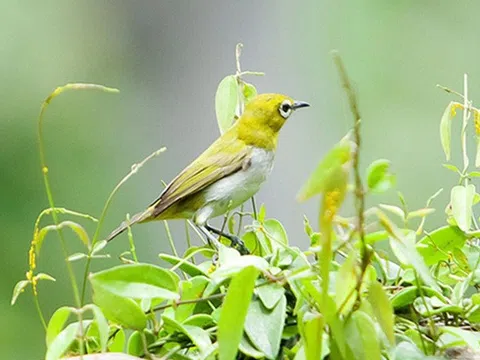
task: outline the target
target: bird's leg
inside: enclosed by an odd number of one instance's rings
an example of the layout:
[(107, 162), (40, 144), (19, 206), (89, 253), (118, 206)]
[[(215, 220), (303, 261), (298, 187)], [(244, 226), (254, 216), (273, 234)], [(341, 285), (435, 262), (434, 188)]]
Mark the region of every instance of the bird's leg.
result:
[(220, 246), (220, 243), (205, 226), (198, 226), (197, 224), (197, 226), (200, 230), (207, 238), (208, 243), (214, 248), (218, 250)]
[(204, 227), (208, 231), (218, 235), (226, 238), (230, 240), (231, 242), (232, 247), (237, 248), (242, 255), (250, 254), (248, 250), (245, 246), (242, 240), (238, 237), (232, 234), (227, 233), (222, 231), (207, 224), (205, 224)]

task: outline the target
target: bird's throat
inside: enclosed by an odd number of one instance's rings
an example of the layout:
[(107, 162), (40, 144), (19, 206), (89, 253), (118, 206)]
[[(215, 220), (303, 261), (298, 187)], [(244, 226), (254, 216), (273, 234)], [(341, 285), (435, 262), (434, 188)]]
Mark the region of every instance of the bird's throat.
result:
[(240, 123), (238, 127), (238, 138), (243, 141), (248, 145), (267, 150), (272, 151), (276, 150), (278, 137), (278, 132), (273, 131), (271, 128), (263, 126), (261, 127), (253, 125), (255, 124), (244, 123)]

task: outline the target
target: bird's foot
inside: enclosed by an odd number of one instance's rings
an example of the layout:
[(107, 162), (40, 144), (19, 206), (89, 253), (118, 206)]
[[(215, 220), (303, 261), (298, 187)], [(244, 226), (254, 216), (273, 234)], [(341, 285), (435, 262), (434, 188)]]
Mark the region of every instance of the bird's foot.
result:
[(212, 227), (207, 224), (206, 223), (205, 227), (207, 230), (213, 233), (223, 237), (231, 241), (231, 246), (240, 252), (240, 254), (245, 255), (246, 255), (250, 254), (249, 250), (246, 247), (244, 243), (239, 237), (232, 234), (226, 233), (218, 229)]
[(232, 247), (238, 250), (242, 255), (246, 255), (250, 254), (249, 250), (246, 247), (244, 243), (239, 237), (234, 235), (230, 235), (229, 239), (231, 242), (231, 247)]

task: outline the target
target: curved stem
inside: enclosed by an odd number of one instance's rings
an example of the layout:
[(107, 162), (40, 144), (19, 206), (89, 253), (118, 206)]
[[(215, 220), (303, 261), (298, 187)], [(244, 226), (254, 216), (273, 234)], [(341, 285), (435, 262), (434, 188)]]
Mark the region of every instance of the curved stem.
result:
[(43, 313), (40, 306), (38, 298), (38, 295), (34, 295), (34, 300), (36, 308), (40, 318), (40, 320), (45, 331), (47, 330), (47, 324), (43, 315)]
[[(50, 208), (54, 209), (55, 207), (48, 176), (48, 168), (46, 164), (46, 160), (44, 148), (42, 127), (44, 114), (47, 106), (53, 97), (55, 95), (50, 95), (44, 102), (42, 105), (39, 117), (38, 126), (38, 137), (39, 149), (41, 168), (43, 176), (45, 188)], [(80, 293), (78, 287), (71, 263), (68, 260), (68, 251), (65, 238), (61, 227), (58, 227), (59, 221), (57, 216), (57, 212), (54, 210), (51, 213), (54, 223), (58, 228), (57, 229), (64, 257), (74, 296), (77, 307), (81, 307)], [(51, 94), (54, 94), (59, 90), (57, 89)]]
[(110, 194), (106, 201), (102, 211), (101, 215), (98, 220), (98, 224), (95, 231), (92, 241), (92, 245), (87, 258), (85, 268), (83, 279), (81, 298), (81, 304), (83, 304), (85, 296), (86, 289), (86, 285), (88, 277), (91, 261), (91, 257), (93, 249), (95, 244), (98, 240), (99, 236), (106, 214), (115, 195), (122, 185), (132, 176), (137, 173), (140, 168), (148, 161), (153, 158), (167, 150), (163, 147), (148, 156), (143, 160), (140, 163), (132, 165), (131, 171), (117, 184)]

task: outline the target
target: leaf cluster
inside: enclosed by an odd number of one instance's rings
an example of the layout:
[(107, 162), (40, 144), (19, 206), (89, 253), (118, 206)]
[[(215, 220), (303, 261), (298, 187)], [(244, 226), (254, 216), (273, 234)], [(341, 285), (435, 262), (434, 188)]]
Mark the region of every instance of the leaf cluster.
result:
[[(448, 161), (450, 152), (451, 124), (458, 108), (463, 110), (462, 147), (464, 166), (461, 171), (451, 163), (444, 167), (459, 174), (459, 184), (451, 188), (451, 199), (446, 208), (446, 222), (440, 227), (426, 232), (426, 220), (435, 210), (432, 203), (441, 190), (426, 200), (424, 208), (411, 210), (400, 191), (397, 204), (381, 204), (365, 209), (365, 198), (392, 190), (396, 184), (390, 161), (382, 159), (372, 162), (363, 175), (358, 168), (361, 138), (358, 108), (343, 65), (336, 54), (342, 82), (350, 100), (354, 122), (353, 130), (341, 140), (325, 155), (299, 192), (299, 201), (319, 197), (318, 221), (304, 220), (304, 234), (294, 234), (297, 241), (309, 244), (302, 249), (291, 244), (286, 230), (278, 220), (267, 217), (266, 206), (232, 212), (225, 216), (224, 229), (240, 235), (251, 254), (243, 255), (226, 245), (228, 240), (220, 238), (219, 249), (211, 249), (191, 223), (186, 222), (187, 251), (179, 256), (165, 221), (173, 254), (161, 253), (157, 263), (151, 264), (140, 261), (135, 252), (134, 238), (129, 228), (130, 250), (120, 255), (120, 265), (94, 273), (89, 273), (90, 260), (105, 258), (106, 243), (99, 240), (100, 227), (111, 200), (119, 187), (147, 161), (164, 150), (159, 150), (134, 167), (112, 192), (98, 221), (91, 216), (54, 206), (40, 131), (39, 135), (42, 166), (50, 207), (41, 213), (35, 224), (27, 276), (15, 286), (12, 304), (27, 287), (31, 288), (45, 330), (48, 360), (71, 356), (110, 352), (129, 354), (135, 358), (190, 359), (261, 359), (404, 360), (452, 358), (452, 354), (471, 355), (480, 350), (478, 331), (480, 322), (480, 259), (477, 238), (480, 232), (474, 210), (480, 198), (471, 180), (480, 173), (469, 169), (465, 134), (473, 113), (475, 129), (479, 129), (476, 109), (463, 93), (464, 104), (450, 102), (441, 121), (440, 132), (443, 147)], [(73, 261), (85, 261), (85, 280), (80, 291), (71, 272), (72, 290), (76, 296), (76, 305), (58, 308), (45, 322), (39, 301), (38, 281), (55, 279), (50, 275), (36, 272), (37, 260), (43, 241), (52, 230), (58, 232), (65, 251), (67, 271)], [(239, 61), (241, 46), (237, 46), (237, 71), (220, 82), (216, 95), (216, 112), (220, 132), (224, 132), (241, 113), (245, 104), (257, 93), (255, 87), (243, 80), (243, 76), (259, 73), (241, 72)], [(85, 247), (85, 253), (69, 254), (61, 230), (69, 228)], [(60, 221), (58, 216), (97, 222), (98, 227), (91, 240), (81, 223), (70, 220)], [(42, 108), (40, 123), (47, 103), (66, 88), (100, 88), (90, 84), (70, 84), (49, 96)], [(342, 203), (351, 196), (357, 205), (355, 214), (341, 215)], [(90, 303), (85, 304), (84, 296), (87, 285), (94, 291)], [(54, 223), (41, 227), (41, 220), (51, 214)], [(198, 236), (199, 244), (192, 244), (191, 231)]]

